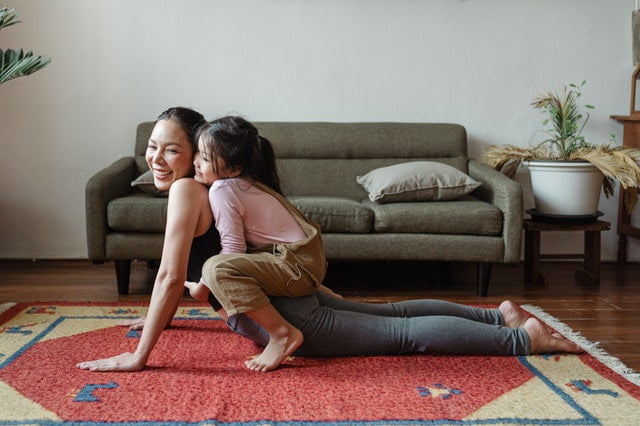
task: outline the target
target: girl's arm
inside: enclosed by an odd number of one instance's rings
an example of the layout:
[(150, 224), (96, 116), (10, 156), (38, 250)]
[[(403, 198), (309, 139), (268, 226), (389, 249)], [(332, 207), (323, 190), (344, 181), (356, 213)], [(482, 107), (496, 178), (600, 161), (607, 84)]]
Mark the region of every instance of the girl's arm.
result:
[(216, 228), (220, 234), (221, 248), (221, 253), (225, 254), (232, 253), (245, 253), (247, 250), (243, 217), (244, 211), (243, 206), (228, 183), (214, 182), (209, 191), (209, 202), (215, 222)]
[(78, 363), (79, 368), (95, 371), (135, 371), (144, 368), (150, 354), (162, 331), (172, 318), (183, 294), (189, 254), (193, 238), (211, 223), (203, 224), (203, 216), (210, 213), (207, 198), (207, 189), (192, 179), (182, 179), (175, 182), (170, 189), (167, 214), (167, 222), (161, 262), (152, 293), (149, 307), (140, 341), (134, 353), (126, 353), (110, 358)]

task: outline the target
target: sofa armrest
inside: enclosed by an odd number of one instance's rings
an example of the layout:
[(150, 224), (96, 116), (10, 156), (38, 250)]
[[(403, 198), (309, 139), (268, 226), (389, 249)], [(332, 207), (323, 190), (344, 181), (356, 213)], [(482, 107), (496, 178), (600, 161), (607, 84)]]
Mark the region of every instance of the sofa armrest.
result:
[(106, 260), (105, 238), (108, 231), (107, 216), (107, 204), (113, 199), (124, 196), (132, 192), (130, 184), (133, 179), (136, 167), (134, 157), (123, 157), (95, 174), (88, 180), (85, 190), (85, 203), (88, 258), (92, 260)]
[(479, 198), (494, 205), (503, 212), (504, 261), (506, 263), (519, 263), (521, 256), (521, 245), (523, 217), (523, 196), (520, 184), (492, 168), (475, 160), (469, 160), (469, 175), (476, 180), (482, 182), (481, 186), (472, 193)]

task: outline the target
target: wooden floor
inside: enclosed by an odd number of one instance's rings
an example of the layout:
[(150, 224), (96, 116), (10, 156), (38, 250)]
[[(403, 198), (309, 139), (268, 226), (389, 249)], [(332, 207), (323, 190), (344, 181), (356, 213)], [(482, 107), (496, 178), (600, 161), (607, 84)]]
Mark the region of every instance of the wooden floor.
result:
[[(475, 269), (472, 265), (454, 263), (450, 265), (406, 263), (334, 263), (330, 267), (325, 284), (349, 298), (374, 302), (393, 301), (420, 298), (435, 298), (470, 304), (494, 304), (508, 298), (518, 303), (536, 305), (562, 321), (591, 341), (599, 342), (602, 348), (635, 370), (640, 372), (640, 322), (638, 316), (640, 309), (640, 263), (628, 263), (623, 266), (613, 263), (603, 263), (600, 286), (578, 284), (574, 280), (574, 272), (581, 265), (569, 262), (544, 262), (541, 269), (547, 281), (547, 286), (528, 287), (523, 285), (523, 265), (509, 267), (501, 265), (494, 266), (488, 297), (480, 298), (475, 295)], [(91, 301), (148, 301), (152, 286), (155, 272), (143, 262), (133, 263), (130, 296), (117, 295), (113, 263), (94, 265), (85, 260), (58, 260), (30, 261), (0, 260), (0, 302)]]

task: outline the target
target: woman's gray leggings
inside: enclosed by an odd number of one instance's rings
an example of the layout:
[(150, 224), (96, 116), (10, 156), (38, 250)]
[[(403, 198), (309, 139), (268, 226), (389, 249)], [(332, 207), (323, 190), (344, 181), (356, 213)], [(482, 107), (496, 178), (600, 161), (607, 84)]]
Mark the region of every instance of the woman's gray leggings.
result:
[[(356, 302), (332, 297), (320, 291), (307, 296), (294, 298), (271, 297), (272, 304), (289, 322), (304, 334), (304, 342), (294, 355), (317, 357), (390, 355), (416, 353), (470, 355), (528, 355), (530, 351), (530, 338), (524, 329), (514, 329), (503, 326), (503, 317), (498, 309), (484, 309), (438, 300), (416, 300), (382, 304)], [(269, 342), (268, 333), (244, 314), (229, 317), (228, 324), (236, 332), (263, 346)]]

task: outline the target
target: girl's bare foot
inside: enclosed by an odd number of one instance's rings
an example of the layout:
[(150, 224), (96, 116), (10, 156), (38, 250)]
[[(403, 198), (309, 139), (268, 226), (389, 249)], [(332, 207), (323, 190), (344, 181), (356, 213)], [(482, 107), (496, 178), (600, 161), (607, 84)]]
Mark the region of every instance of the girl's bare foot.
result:
[(201, 282), (197, 282), (185, 281), (184, 285), (189, 291), (191, 297), (198, 301), (203, 302), (207, 302), (208, 300), (209, 288)]
[(530, 337), (531, 347), (530, 353), (532, 354), (552, 352), (558, 352), (581, 353), (585, 351), (582, 348), (574, 343), (556, 334), (551, 333), (542, 322), (535, 318), (530, 318), (525, 321), (523, 327)]
[(505, 326), (512, 328), (519, 328), (523, 326), (526, 321), (528, 317), (524, 314), (517, 304), (516, 304), (511, 301), (507, 300), (500, 303), (499, 309), (504, 319)]
[(264, 372), (272, 370), (276, 368), (292, 354), (302, 343), (304, 338), (301, 332), (296, 327), (282, 327), (278, 333), (271, 334), (269, 342), (262, 353), (256, 357), (245, 361), (245, 365), (250, 369), (254, 371)]

